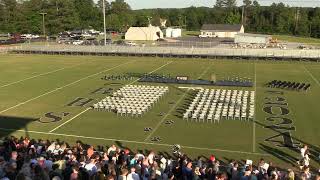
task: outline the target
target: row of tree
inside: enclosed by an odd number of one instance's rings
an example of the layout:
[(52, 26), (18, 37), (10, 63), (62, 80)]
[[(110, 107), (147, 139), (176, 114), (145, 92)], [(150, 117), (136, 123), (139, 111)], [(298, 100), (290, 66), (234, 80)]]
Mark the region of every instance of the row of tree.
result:
[[(160, 19), (167, 19), (167, 26), (176, 26), (185, 28), (189, 30), (199, 30), (204, 23), (213, 23), (244, 24), (247, 32), (274, 34), (283, 34), (305, 36), (315, 37), (320, 38), (320, 8), (299, 8), (286, 6), (282, 3), (276, 4), (275, 3), (270, 6), (260, 6), (258, 0), (243, 0), (243, 6), (238, 7), (235, 0), (217, 0), (212, 8), (204, 7), (192, 7), (181, 9), (155, 9), (133, 10), (130, 7), (124, 0), (116, 0), (110, 3), (106, 2), (106, 18), (108, 30), (119, 31), (124, 31), (131, 26), (147, 26), (150, 22), (154, 25), (160, 25)], [(100, 0), (96, 3), (92, 0), (0, 0), (0, 32), (5, 33), (9, 32), (30, 33), (42, 34), (42, 17), (39, 13), (46, 13), (45, 20), (45, 24), (48, 34), (56, 34), (62, 31), (78, 29), (91, 28), (102, 30), (103, 26), (103, 17), (102, 0)]]

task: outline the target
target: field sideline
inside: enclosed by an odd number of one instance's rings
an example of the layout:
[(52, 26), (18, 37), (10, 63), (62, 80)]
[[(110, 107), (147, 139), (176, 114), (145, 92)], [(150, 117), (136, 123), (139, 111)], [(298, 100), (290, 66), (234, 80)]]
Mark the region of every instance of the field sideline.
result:
[[(320, 64), (307, 62), (246, 61), (190, 59), (149, 58), (135, 57), (52, 56), (33, 55), (0, 55), (0, 134), (2, 138), (11, 134), (18, 136), (30, 136), (34, 138), (41, 138), (58, 139), (70, 142), (80, 140), (86, 143), (101, 145), (115, 144), (121, 147), (128, 147), (134, 151), (155, 149), (165, 154), (170, 153), (172, 144), (180, 144), (183, 151), (193, 156), (214, 154), (224, 161), (232, 158), (237, 159), (244, 159), (248, 158), (256, 160), (263, 156), (282, 165), (294, 164), (295, 158), (299, 155), (292, 149), (279, 147), (284, 141), (296, 145), (303, 143), (310, 145), (314, 155), (320, 154), (320, 143), (318, 102), (320, 98)], [(228, 77), (245, 77), (255, 80), (255, 86), (251, 88), (235, 88), (246, 90), (256, 91), (256, 117), (255, 121), (224, 120), (219, 123), (203, 123), (187, 122), (181, 119), (181, 115), (194, 91), (178, 88), (180, 85), (161, 84), (170, 88), (169, 93), (145, 115), (141, 118), (123, 117), (110, 112), (96, 111), (89, 108), (92, 103), (97, 102), (107, 95), (100, 93), (93, 93), (100, 88), (111, 88), (115, 90), (127, 84), (140, 84), (137, 79), (130, 81), (108, 81), (100, 79), (105, 75), (118, 75), (127, 73), (146, 73), (169, 74), (173, 76), (187, 76), (193, 79), (210, 79), (214, 73), (218, 79), (224, 79)], [(311, 91), (301, 92), (282, 90), (275, 96), (263, 85), (273, 79), (312, 83)], [(280, 98), (287, 103), (288, 114), (278, 117), (278, 109), (274, 108), (271, 115), (265, 112), (268, 101), (274, 101)], [(83, 106), (70, 105), (80, 97), (91, 102)], [(152, 137), (159, 137), (161, 142), (151, 142)], [(226, 87), (206, 87), (204, 88), (234, 89)], [(282, 122), (281, 118), (291, 120), (290, 124)], [(143, 130), (147, 127), (153, 128), (148, 133)], [(290, 133), (290, 139), (286, 139), (285, 133)], [(165, 124), (169, 120), (173, 120), (174, 124)]]

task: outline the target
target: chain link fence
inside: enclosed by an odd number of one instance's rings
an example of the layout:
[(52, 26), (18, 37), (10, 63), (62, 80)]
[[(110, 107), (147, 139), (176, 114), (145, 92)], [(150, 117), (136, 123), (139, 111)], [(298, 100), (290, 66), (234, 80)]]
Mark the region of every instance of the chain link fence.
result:
[(279, 60), (283, 59), (288, 60), (307, 60), (319, 62), (320, 60), (320, 51), (315, 49), (302, 50), (298, 49), (279, 49), (275, 48), (259, 49), (234, 49), (231, 47), (200, 48), (190, 47), (172, 47), (150, 46), (122, 46), (118, 45), (96, 46), (87, 46), (65, 45), (61, 44), (55, 45), (50, 44), (44, 45), (21, 44), (6, 50), (18, 53), (25, 53), (48, 54), (75, 55), (97, 55), (104, 56), (108, 55), (131, 56), (148, 56), (171, 57), (215, 58), (229, 58), (252, 59), (272, 59)]

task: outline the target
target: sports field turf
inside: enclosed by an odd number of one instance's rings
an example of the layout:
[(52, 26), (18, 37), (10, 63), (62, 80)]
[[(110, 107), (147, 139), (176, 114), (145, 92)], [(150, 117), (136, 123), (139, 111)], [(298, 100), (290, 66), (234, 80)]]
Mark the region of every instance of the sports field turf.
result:
[[(104, 145), (116, 144), (121, 147), (128, 147), (134, 150), (155, 150), (170, 154), (172, 144), (180, 144), (183, 151), (193, 156), (215, 154), (221, 161), (226, 161), (231, 158), (240, 159), (250, 158), (256, 160), (261, 157), (274, 161), (282, 165), (294, 163), (298, 155), (293, 149), (278, 147), (282, 144), (306, 143), (310, 145), (313, 155), (317, 155), (320, 151), (320, 135), (319, 131), (320, 119), (319, 103), (320, 97), (320, 64), (303, 62), (245, 61), (190, 59), (177, 59), (130, 57), (51, 56), (31, 55), (0, 55), (0, 131), (1, 137), (11, 134), (18, 136), (23, 136), (27, 135), (33, 138), (43, 138), (58, 139), (70, 142), (80, 140), (86, 143)], [(180, 117), (193, 92), (177, 88), (182, 85), (162, 84), (155, 84), (169, 86), (169, 93), (150, 111), (142, 117), (137, 118), (116, 116), (113, 112), (95, 111), (87, 108), (107, 95), (99, 93), (91, 93), (102, 87), (116, 89), (128, 84), (141, 84), (135, 81), (112, 81), (100, 80), (105, 75), (111, 75), (124, 74), (129, 72), (167, 74), (174, 76), (188, 76), (193, 79), (210, 79), (213, 73), (219, 80), (230, 76), (247, 77), (257, 81), (253, 88), (235, 88), (256, 91), (256, 123), (250, 121), (224, 120), (219, 123), (204, 123), (186, 122)], [(286, 90), (270, 93), (264, 84), (273, 79), (312, 83), (312, 88), (306, 92), (301, 92)], [(67, 106), (78, 98), (95, 99), (84, 106)], [(289, 110), (289, 114), (280, 115), (279, 106)], [(269, 114), (263, 110), (271, 106), (273, 114)], [(150, 141), (154, 137), (158, 137), (162, 140), (158, 142)], [(231, 89), (227, 87), (204, 87), (219, 89)], [(147, 127), (153, 128), (148, 133), (143, 130)], [(165, 124), (169, 120), (173, 120), (174, 124)], [(54, 119), (52, 115), (62, 117)]]

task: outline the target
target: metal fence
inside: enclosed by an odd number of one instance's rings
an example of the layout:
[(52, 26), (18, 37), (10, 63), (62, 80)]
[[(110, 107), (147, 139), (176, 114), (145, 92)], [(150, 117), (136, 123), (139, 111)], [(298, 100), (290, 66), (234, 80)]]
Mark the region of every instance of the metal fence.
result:
[(64, 45), (34, 45), (22, 44), (24, 45), (17, 46), (13, 48), (8, 49), (8, 51), (12, 51), (18, 53), (26, 53), (49, 54), (56, 54), (91, 55), (109, 55), (132, 56), (149, 56), (172, 57), (186, 57), (217, 58), (221, 57), (228, 58), (245, 58), (270, 59), (302, 60), (320, 61), (320, 51), (318, 50), (283, 49), (234, 49), (230, 47), (203, 48), (183, 47), (170, 47), (148, 46), (143, 47), (137, 46), (119, 46), (115, 45), (101, 46), (86, 46)]
[(0, 45), (0, 52), (1, 54), (5, 54), (9, 52), (10, 51), (15, 50), (18, 48), (14, 46), (5, 46), (1, 47)]

